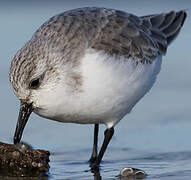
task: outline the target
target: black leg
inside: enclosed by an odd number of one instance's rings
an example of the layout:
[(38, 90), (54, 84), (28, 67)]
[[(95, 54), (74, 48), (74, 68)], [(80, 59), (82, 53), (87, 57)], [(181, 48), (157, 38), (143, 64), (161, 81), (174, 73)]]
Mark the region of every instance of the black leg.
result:
[(107, 129), (105, 130), (104, 135), (105, 135), (103, 143), (100, 151), (98, 155), (98, 156), (95, 161), (91, 166), (92, 169), (97, 169), (101, 161), (104, 154), (111, 139), (114, 133), (114, 129), (113, 127), (109, 129)]
[(97, 151), (98, 137), (99, 128), (99, 124), (95, 124), (94, 127), (94, 140), (93, 149), (91, 157), (89, 161), (91, 163), (95, 162), (95, 161), (97, 157)]

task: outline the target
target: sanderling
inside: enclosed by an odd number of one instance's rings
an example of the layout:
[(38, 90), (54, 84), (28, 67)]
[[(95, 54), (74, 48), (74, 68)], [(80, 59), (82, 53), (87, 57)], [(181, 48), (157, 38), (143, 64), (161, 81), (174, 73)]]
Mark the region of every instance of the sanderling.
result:
[[(40, 27), (26, 44), (16, 54), (11, 64), (9, 77), (12, 86), (16, 95), (21, 101), (20, 111), (14, 138), (14, 144), (19, 143), (26, 123), (30, 115), (33, 111), (40, 116), (50, 119), (62, 122), (86, 124), (95, 124), (94, 131), (94, 136), (93, 151), (90, 159), (92, 168), (99, 166), (105, 151), (114, 133), (114, 127), (152, 87), (160, 70), (163, 55), (165, 55), (168, 46), (176, 37), (180, 31), (186, 17), (186, 11), (163, 13), (139, 17), (119, 10), (103, 8), (89, 7), (67, 11), (51, 18)], [(106, 127), (104, 140), (98, 156), (97, 153), (97, 143), (99, 124), (105, 124)]]

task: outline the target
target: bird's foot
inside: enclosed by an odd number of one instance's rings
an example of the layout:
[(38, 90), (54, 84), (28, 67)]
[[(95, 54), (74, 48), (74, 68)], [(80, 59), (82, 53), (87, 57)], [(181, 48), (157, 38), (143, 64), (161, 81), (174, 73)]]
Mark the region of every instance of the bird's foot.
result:
[(99, 172), (99, 167), (100, 161), (99, 161), (97, 156), (91, 156), (90, 160), (89, 160), (92, 173), (93, 172)]
[(89, 166), (91, 167), (91, 171), (92, 173), (96, 173), (99, 172), (99, 165), (95, 164), (97, 163), (93, 163)]

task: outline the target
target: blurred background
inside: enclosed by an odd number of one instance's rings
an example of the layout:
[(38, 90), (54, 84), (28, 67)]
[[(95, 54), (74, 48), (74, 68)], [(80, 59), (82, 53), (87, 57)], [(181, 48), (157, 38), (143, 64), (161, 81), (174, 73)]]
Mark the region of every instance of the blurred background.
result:
[[(13, 93), (8, 78), (8, 73), (11, 61), (16, 52), (28, 41), (40, 25), (54, 15), (67, 10), (87, 6), (94, 6), (112, 8), (123, 10), (140, 16), (144, 15), (153, 14), (175, 10), (187, 9), (188, 17), (183, 28), (178, 37), (169, 47), (166, 55), (163, 59), (162, 69), (154, 86), (148, 94), (134, 107), (133, 111), (122, 120), (115, 128), (115, 134), (109, 146), (108, 153), (105, 154), (105, 160), (120, 156), (118, 153), (122, 149), (132, 149), (138, 152), (162, 153), (169, 152), (189, 152), (191, 149), (191, 142), (190, 140), (191, 132), (191, 61), (190, 56), (191, 48), (190, 44), (191, 40), (191, 21), (190, 17), (191, 5), (191, 1), (185, 0), (162, 0), (158, 1), (144, 0), (141, 1), (137, 0), (120, 0), (116, 1), (112, 0), (94, 0), (88, 1), (80, 0), (76, 1), (72, 0), (68, 1), (63, 0), (45, 1), (10, 0), (4, 1), (0, 0), (0, 5), (0, 106), (0, 141), (11, 143), (15, 129), (19, 108), (19, 101)], [(93, 140), (93, 125), (87, 125), (65, 124), (52, 121), (39, 117), (33, 113), (25, 129), (22, 139), (30, 144), (35, 148), (41, 148), (49, 150), (53, 153), (60, 152), (73, 152), (74, 154), (79, 151), (85, 152), (81, 158), (87, 161), (91, 153), (91, 149)], [(104, 126), (102, 126), (100, 132), (100, 137), (99, 142), (102, 143)], [(53, 174), (57, 174), (56, 170), (52, 169)], [(53, 158), (55, 161), (54, 167), (58, 161)]]

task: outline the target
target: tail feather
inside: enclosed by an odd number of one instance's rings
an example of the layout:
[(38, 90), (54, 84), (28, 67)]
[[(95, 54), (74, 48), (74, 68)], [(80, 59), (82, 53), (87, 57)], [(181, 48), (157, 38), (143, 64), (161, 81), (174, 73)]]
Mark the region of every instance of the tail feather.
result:
[(185, 19), (185, 15), (184, 11), (179, 11), (181, 12), (176, 13), (176, 15), (172, 22), (173, 23), (171, 23), (164, 29), (162, 31), (166, 36), (167, 38), (173, 35), (174, 33), (175, 35), (177, 31), (182, 27), (184, 19)]
[(163, 21), (163, 22), (159, 27), (160, 30), (163, 30), (169, 26), (173, 21), (176, 16), (176, 12), (174, 11), (172, 11), (168, 13), (165, 15), (165, 21)]
[(151, 35), (152, 38), (155, 39), (158, 44), (159, 48), (162, 53), (166, 53), (167, 46), (176, 38), (179, 33), (181, 28), (183, 25), (187, 15), (185, 11), (184, 10), (176, 12), (175, 11), (171, 11), (171, 12), (164, 14), (166, 13), (152, 15), (140, 17), (144, 20), (145, 20), (149, 21), (151, 25), (150, 29)]
[(165, 23), (165, 15), (163, 14), (158, 14), (160, 15), (155, 15), (151, 18), (150, 19), (151, 23), (153, 27), (159, 27), (164, 21)]

